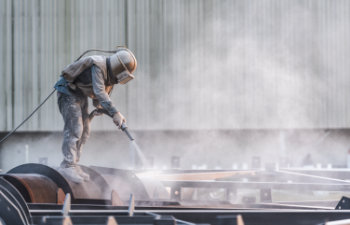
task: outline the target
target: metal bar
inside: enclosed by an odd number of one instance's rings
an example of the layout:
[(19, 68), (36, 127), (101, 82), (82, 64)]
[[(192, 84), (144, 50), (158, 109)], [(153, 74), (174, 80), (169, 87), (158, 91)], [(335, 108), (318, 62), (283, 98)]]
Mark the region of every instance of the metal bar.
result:
[(267, 182), (249, 182), (227, 181), (162, 181), (163, 184), (168, 187), (178, 186), (183, 187), (207, 188), (236, 188), (259, 189), (269, 189), (267, 188), (276, 189), (298, 190), (302, 189), (311, 190), (338, 191), (350, 191), (350, 184), (313, 183), (299, 183)]
[(344, 180), (348, 179), (348, 178), (350, 175), (350, 169), (345, 168), (341, 168), (323, 169), (313, 169), (295, 168), (282, 168), (281, 171), (288, 171), (300, 173), (305, 174), (314, 175), (319, 176), (332, 178)]
[(170, 171), (164, 171), (164, 173), (158, 173), (158, 174), (153, 171), (151, 171), (141, 172), (137, 174), (140, 177), (145, 177), (143, 178), (151, 177), (155, 179), (162, 180), (170, 180), (174, 181), (179, 180), (183, 181), (186, 180), (190, 181), (199, 180), (211, 180), (227, 178), (244, 175), (247, 176), (254, 176), (256, 175), (256, 171), (251, 170), (245, 171), (246, 170), (238, 171), (240, 170), (236, 171), (174, 171), (176, 172)]
[(279, 170), (281, 171), (276, 171), (276, 173), (281, 173), (290, 175), (305, 176), (303, 177), (315, 178), (329, 181), (333, 181), (345, 183), (349, 183), (350, 185), (350, 181), (345, 180), (341, 179), (329, 178), (329, 177), (314, 175), (299, 173), (297, 172), (287, 171)]

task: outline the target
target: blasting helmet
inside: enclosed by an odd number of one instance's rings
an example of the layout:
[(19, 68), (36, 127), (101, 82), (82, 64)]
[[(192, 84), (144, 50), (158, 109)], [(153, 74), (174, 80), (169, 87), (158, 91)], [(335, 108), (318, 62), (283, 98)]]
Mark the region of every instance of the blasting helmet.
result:
[(129, 49), (125, 48), (119, 48), (116, 53), (111, 56), (110, 59), (110, 64), (113, 76), (116, 82), (121, 84), (125, 84), (129, 81), (133, 79), (134, 79), (134, 75), (132, 73), (136, 70), (137, 64), (137, 63), (136, 59), (134, 55)]

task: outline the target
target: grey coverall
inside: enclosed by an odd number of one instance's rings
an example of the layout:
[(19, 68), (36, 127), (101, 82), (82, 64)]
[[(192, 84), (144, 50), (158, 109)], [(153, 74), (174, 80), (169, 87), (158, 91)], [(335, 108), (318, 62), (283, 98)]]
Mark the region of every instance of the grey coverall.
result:
[(110, 71), (109, 59), (103, 56), (89, 56), (81, 59), (67, 66), (62, 72), (61, 78), (55, 85), (55, 87), (58, 92), (58, 106), (64, 120), (64, 138), (62, 146), (62, 150), (64, 157), (61, 167), (68, 167), (75, 166), (79, 161), (82, 149), (83, 146), (89, 136), (90, 128), (90, 122), (88, 110), (88, 97), (92, 98), (93, 104), (96, 108), (103, 108), (111, 117), (118, 111), (113, 105), (109, 97), (113, 87), (116, 83)]

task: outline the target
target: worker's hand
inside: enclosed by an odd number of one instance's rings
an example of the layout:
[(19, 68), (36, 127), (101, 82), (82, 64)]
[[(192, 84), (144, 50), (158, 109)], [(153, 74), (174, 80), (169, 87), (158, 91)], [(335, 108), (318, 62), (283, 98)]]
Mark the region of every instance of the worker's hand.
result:
[(124, 116), (119, 112), (118, 112), (114, 114), (113, 117), (113, 122), (120, 128), (122, 127), (120, 126), (124, 123), (126, 123), (126, 120)]

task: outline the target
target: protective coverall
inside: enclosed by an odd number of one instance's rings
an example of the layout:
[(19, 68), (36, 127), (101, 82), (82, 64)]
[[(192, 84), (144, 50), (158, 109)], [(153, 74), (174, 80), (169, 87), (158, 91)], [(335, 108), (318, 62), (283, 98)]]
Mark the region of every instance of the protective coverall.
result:
[[(64, 120), (64, 138), (62, 146), (62, 150), (64, 158), (61, 164), (61, 168), (71, 168), (69, 175), (74, 182), (81, 182), (79, 176), (88, 180), (87, 174), (84, 174), (77, 165), (81, 155), (82, 148), (89, 135), (90, 129), (90, 122), (88, 110), (88, 97), (92, 98), (93, 104), (96, 108), (102, 108), (111, 116), (115, 115), (118, 111), (113, 105), (110, 96), (113, 86), (117, 81), (112, 77), (109, 58), (102, 56), (90, 56), (81, 59), (67, 66), (62, 72), (61, 79), (56, 83), (55, 87), (58, 92), (58, 106)], [(74, 81), (68, 78), (74, 76)], [(75, 169), (77, 169), (77, 174), (73, 174)]]

